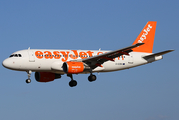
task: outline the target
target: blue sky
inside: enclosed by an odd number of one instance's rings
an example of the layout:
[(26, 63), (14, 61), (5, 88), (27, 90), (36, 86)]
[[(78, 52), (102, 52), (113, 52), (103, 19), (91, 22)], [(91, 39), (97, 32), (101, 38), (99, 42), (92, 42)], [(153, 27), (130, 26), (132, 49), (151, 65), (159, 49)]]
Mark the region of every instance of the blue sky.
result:
[(49, 83), (40, 83), (36, 82), (33, 73), (31, 77), (32, 81), (31, 84), (26, 84), (27, 74), (24, 72), (13, 71), (0, 67), (1, 72), (0, 89), (0, 119), (9, 120), (11, 119), (16, 120), (23, 119), (30, 120), (34, 119), (45, 120), (54, 120), (58, 119), (67, 120), (101, 120), (120, 120), (175, 120), (179, 119), (179, 98), (178, 94), (179, 90), (178, 57), (178, 39), (179, 17), (178, 15), (179, 9), (177, 0), (168, 1), (166, 0), (160, 1), (152, 0), (148, 1), (138, 0), (134, 1), (106, 0), (92, 0), (88, 1), (80, 0), (45, 0), (41, 1), (33, 0), (29, 1), (25, 0), (0, 0), (0, 38), (1, 42), (0, 46), (1, 54), (0, 58), (1, 62), (12, 53), (19, 50), (26, 49), (29, 47), (34, 48), (47, 49), (86, 49), (95, 50), (100, 48), (103, 50), (113, 50), (125, 47), (130, 46), (148, 21), (157, 21), (157, 26), (153, 53), (175, 48), (175, 51), (164, 56), (164, 59), (153, 63), (126, 70), (114, 72), (96, 74), (98, 79), (90, 84), (87, 79), (88, 75), (74, 75), (74, 79), (78, 81), (78, 85), (74, 88), (68, 87), (69, 78), (63, 75), (62, 78)]

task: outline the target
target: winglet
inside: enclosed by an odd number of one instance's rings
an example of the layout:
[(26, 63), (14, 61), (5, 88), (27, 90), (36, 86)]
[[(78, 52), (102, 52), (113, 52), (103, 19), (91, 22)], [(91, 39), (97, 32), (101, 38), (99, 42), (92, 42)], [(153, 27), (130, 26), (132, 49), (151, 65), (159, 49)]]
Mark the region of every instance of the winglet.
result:
[(149, 21), (145, 26), (139, 35), (134, 42), (133, 45), (139, 43), (145, 43), (145, 44), (139, 47), (133, 49), (134, 52), (141, 52), (152, 53), (153, 49), (153, 46), (155, 34), (156, 26), (157, 22), (155, 21)]

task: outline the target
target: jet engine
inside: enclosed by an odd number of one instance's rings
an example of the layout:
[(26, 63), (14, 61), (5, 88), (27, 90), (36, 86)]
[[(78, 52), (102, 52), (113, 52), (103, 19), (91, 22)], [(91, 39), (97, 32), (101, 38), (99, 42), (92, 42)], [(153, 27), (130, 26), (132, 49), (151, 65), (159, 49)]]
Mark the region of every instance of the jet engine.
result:
[(61, 75), (59, 74), (57, 74), (49, 72), (35, 72), (35, 77), (36, 81), (41, 82), (49, 82), (54, 80), (55, 79), (61, 78)]
[(76, 62), (70, 61), (68, 62), (64, 62), (63, 65), (63, 71), (68, 74), (76, 74), (81, 73), (85, 71), (88, 71), (89, 73), (90, 68), (91, 67), (89, 67), (82, 62)]

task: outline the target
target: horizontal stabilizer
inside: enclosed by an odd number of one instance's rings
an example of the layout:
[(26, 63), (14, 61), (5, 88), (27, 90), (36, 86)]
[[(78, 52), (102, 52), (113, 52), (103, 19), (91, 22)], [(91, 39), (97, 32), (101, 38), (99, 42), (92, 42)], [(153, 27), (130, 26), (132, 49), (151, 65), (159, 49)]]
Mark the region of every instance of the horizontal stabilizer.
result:
[(145, 59), (147, 59), (153, 57), (159, 56), (173, 51), (175, 50), (167, 50), (162, 52), (161, 52), (149, 55), (142, 57)]
[(142, 57), (149, 63), (159, 60), (163, 58), (162, 55), (163, 55), (170, 52), (175, 51), (173, 50), (169, 50), (165, 51), (153, 54), (145, 56)]

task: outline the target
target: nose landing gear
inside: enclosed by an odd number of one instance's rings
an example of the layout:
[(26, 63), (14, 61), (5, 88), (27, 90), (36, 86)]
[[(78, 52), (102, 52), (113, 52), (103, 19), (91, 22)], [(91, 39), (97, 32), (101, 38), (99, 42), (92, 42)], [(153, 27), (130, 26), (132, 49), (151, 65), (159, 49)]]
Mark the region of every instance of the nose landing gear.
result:
[(26, 83), (30, 83), (31, 81), (31, 79), (30, 79), (32, 71), (30, 69), (28, 72), (27, 70), (28, 78), (27, 80), (26, 78)]

